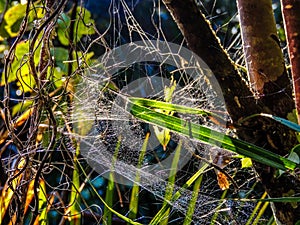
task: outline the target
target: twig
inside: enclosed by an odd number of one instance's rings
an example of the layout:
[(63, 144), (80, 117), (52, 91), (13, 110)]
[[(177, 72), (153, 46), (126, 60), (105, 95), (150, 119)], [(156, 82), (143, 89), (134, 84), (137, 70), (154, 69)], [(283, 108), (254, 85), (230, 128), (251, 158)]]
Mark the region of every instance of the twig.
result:
[(28, 17), (30, 9), (30, 1), (28, 1), (26, 7), (25, 16), (20, 27), (20, 29), (19, 34), (9, 50), (8, 54), (5, 56), (4, 61), (4, 81), (5, 85), (4, 94), (4, 101), (3, 99), (4, 111), (5, 119), (4, 121), (7, 129), (12, 137), (12, 139), (14, 143), (19, 149), (23, 149), (24, 147), (22, 143), (16, 136), (14, 133), (14, 130), (11, 124), (11, 117), (9, 107), (10, 92), (8, 78), (9, 80), (9, 73), (8, 71), (12, 61), (13, 61), (13, 54), (15, 50), (17, 45), (22, 38), (27, 28), (28, 22)]

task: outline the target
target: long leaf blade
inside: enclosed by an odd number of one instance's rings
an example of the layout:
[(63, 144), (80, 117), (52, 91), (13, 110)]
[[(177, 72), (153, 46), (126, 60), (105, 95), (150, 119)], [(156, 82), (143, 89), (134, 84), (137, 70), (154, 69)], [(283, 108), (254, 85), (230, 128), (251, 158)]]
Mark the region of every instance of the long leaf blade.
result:
[(192, 123), (183, 119), (157, 112), (148, 108), (142, 106), (134, 103), (135, 102), (128, 101), (126, 110), (136, 117), (151, 124), (159, 126), (163, 128), (167, 128), (182, 135), (187, 136), (206, 143), (217, 146), (244, 156), (249, 157), (258, 162), (278, 169), (284, 170), (288, 169), (293, 170), (300, 167), (300, 165), (279, 155), (252, 144), (232, 137), (211, 129), (204, 126)]

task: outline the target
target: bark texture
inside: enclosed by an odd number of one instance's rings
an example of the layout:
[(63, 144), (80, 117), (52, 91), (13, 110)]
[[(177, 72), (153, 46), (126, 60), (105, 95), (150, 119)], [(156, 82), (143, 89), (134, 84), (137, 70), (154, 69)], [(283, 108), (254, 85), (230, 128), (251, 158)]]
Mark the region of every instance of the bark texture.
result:
[[(205, 61), (214, 74), (222, 89), (227, 109), (237, 130), (238, 136), (242, 139), (266, 148), (278, 154), (285, 155), (296, 144), (295, 133), (282, 126), (264, 118), (258, 118), (247, 121), (240, 126), (239, 121), (245, 117), (253, 114), (263, 112), (278, 116), (285, 117), (294, 107), (290, 82), (284, 69), (279, 73), (265, 81), (263, 88), (262, 97), (258, 99), (252, 98), (252, 93), (249, 88), (240, 76), (234, 64), (225, 52), (210, 25), (198, 8), (194, 0), (163, 0), (185, 38), (190, 49)], [(282, 197), (283, 194), (293, 189), (296, 193), (300, 191), (300, 181), (296, 177), (286, 174), (278, 178), (275, 177), (275, 170), (265, 166), (256, 164), (255, 167), (258, 172), (265, 187), (271, 197)], [(300, 207), (294, 208), (290, 204), (276, 203), (276, 217), (284, 224), (291, 224), (300, 219)], [(278, 68), (283, 68), (281, 58), (274, 61), (280, 64)], [(274, 45), (277, 53), (279, 45)], [(268, 55), (267, 58), (272, 58), (272, 55)]]
[(237, 0), (238, 6), (238, 11), (240, 19), (241, 32), (246, 63), (249, 79), (251, 83), (251, 87), (258, 96), (263, 93), (264, 84), (272, 81), (276, 81), (284, 72), (285, 68), (283, 55), (279, 44), (279, 40), (277, 36), (276, 25), (273, 13), (271, 0), (263, 0), (259, 1), (255, 0)]
[(300, 124), (300, 1), (296, 0), (282, 0), (282, 10), (283, 14), (286, 33), (288, 45), (291, 67), (293, 82), (295, 98), (296, 108), (298, 115), (298, 124)]

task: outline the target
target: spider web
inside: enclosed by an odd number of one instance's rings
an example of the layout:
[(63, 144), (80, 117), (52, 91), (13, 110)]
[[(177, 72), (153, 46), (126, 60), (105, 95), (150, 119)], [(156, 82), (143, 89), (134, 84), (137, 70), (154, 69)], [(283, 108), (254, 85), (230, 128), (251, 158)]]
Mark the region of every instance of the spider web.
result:
[[(81, 140), (81, 150), (88, 163), (102, 176), (108, 179), (109, 173), (114, 172), (114, 181), (126, 186), (136, 184), (140, 185), (141, 191), (146, 191), (152, 194), (160, 204), (164, 199), (166, 188), (171, 185), (167, 179), (172, 168), (171, 164), (179, 141), (183, 141), (183, 148), (181, 158), (177, 170), (176, 181), (174, 185), (174, 193), (178, 191), (182, 195), (175, 201), (169, 202), (171, 208), (169, 224), (182, 223), (186, 214), (194, 192), (191, 188), (182, 189), (182, 185), (206, 163), (192, 156), (196, 154), (210, 161), (220, 152), (224, 154), (230, 154), (219, 148), (214, 148), (188, 137), (184, 137), (175, 133), (171, 133), (171, 139), (165, 150), (155, 135), (153, 125), (137, 120), (126, 109), (126, 99), (131, 96), (154, 99), (163, 101), (165, 96), (164, 89), (172, 85), (172, 79), (176, 80), (176, 88), (173, 94), (172, 103), (205, 110), (221, 115), (225, 122), (229, 120), (221, 94), (216, 85), (212, 80), (209, 68), (198, 65), (193, 55), (189, 58), (182, 57), (182, 53), (186, 48), (186, 44), (160, 0), (135, 1), (113, 0), (109, 6), (109, 25), (99, 28), (101, 36), (87, 43), (82, 43), (82, 48), (94, 50), (102, 55), (84, 73), (77, 87), (75, 96), (76, 100), (74, 119), (73, 123), (77, 125), (77, 138)], [(244, 224), (254, 207), (252, 203), (244, 203), (234, 200), (224, 200), (220, 202), (222, 192), (218, 186), (213, 167), (209, 167), (204, 176), (196, 203), (192, 220), (194, 224), (204, 224), (209, 223), (216, 212), (218, 212), (216, 224)], [(253, 175), (251, 171), (239, 173), (235, 169), (240, 163), (233, 160), (231, 164), (224, 169), (231, 175), (235, 174), (237, 183), (244, 193), (251, 189), (250, 185), (253, 181)], [(226, 128), (216, 124), (204, 116), (187, 115), (178, 113), (174, 115), (190, 122), (199, 124), (218, 131), (227, 132)], [(139, 158), (146, 134), (150, 131), (150, 136), (145, 157), (140, 168), (138, 166)], [(137, 50), (145, 48), (160, 54), (152, 54), (153, 60), (145, 60), (145, 55)], [(237, 37), (228, 48), (237, 59), (241, 56), (240, 52), (231, 50), (240, 44)], [(126, 53), (123, 48), (117, 57), (112, 56), (115, 50), (125, 45), (130, 47)], [(229, 192), (232, 197), (240, 197), (231, 187)], [(168, 51), (164, 52), (160, 46), (161, 41)], [(171, 43), (177, 43), (177, 53), (173, 51), (174, 47)], [(140, 180), (136, 180), (136, 173), (140, 173)], [(144, 12), (140, 9), (148, 8), (149, 12)], [(205, 9), (204, 4), (198, 7)]]

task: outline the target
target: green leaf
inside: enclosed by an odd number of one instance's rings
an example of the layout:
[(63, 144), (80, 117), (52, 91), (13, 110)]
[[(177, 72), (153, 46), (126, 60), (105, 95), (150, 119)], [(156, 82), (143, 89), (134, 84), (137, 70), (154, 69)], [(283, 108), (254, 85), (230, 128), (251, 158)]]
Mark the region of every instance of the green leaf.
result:
[(70, 18), (66, 13), (62, 13), (60, 16), (60, 17), (57, 22), (58, 26), (57, 31), (58, 38), (61, 43), (66, 46), (69, 45), (68, 34), (70, 23)]
[(295, 146), (291, 151), (288, 157), (288, 159), (294, 162), (299, 164), (300, 162), (300, 146), (299, 144)]
[(158, 140), (163, 147), (163, 148), (165, 151), (168, 144), (171, 139), (170, 130), (168, 129), (160, 128), (156, 126), (153, 126), (154, 132)]
[(30, 100), (26, 100), (24, 101), (23, 101), (15, 105), (12, 109), (12, 116), (14, 116), (18, 113), (24, 112), (27, 109), (31, 106), (33, 105), (34, 101)]
[(165, 86), (164, 89), (164, 98), (165, 102), (171, 102), (172, 100), (173, 94), (176, 88), (176, 79), (175, 81), (173, 75), (171, 78), (170, 86)]
[(205, 116), (213, 117), (218, 120), (222, 120), (224, 119), (220, 116), (214, 113), (204, 109), (193, 108), (182, 105), (166, 102), (156, 100), (141, 98), (135, 97), (131, 97), (130, 100), (131, 101), (136, 104), (141, 106), (148, 107), (155, 109), (159, 109), (167, 111), (174, 111), (179, 113), (190, 114)]
[(47, 204), (48, 204), (47, 200), (46, 187), (45, 182), (44, 180), (40, 180), (40, 184), (39, 185), (40, 187), (38, 196), (39, 198), (39, 213), (40, 211), (39, 218), (39, 224), (42, 225), (46, 225), (48, 221), (47, 220)]
[(203, 177), (202, 173), (195, 181), (193, 186), (193, 190), (191, 198), (189, 204), (188, 208), (183, 225), (187, 225), (192, 224), (192, 220), (194, 212), (196, 208), (197, 199), (198, 199), (199, 190), (200, 190)]
[[(76, 20), (76, 21), (74, 25), (74, 38), (73, 42), (75, 43), (79, 41), (85, 35), (90, 35), (95, 33), (93, 26), (89, 27), (90, 23), (94, 24), (94, 20), (91, 17), (91, 13), (86, 9), (81, 7), (77, 7)], [(62, 13), (60, 18), (58, 20), (58, 27), (57, 32), (59, 41), (64, 45), (67, 46), (69, 45), (69, 36), (71, 20), (68, 14)]]
[(0, 26), (0, 41), (3, 41), (4, 39), (5, 38), (10, 37), (10, 36), (6, 29), (4, 28), (8, 25), (7, 24), (5, 20), (3, 20)]
[[(164, 206), (164, 205), (168, 206), (169, 202), (172, 201), (174, 188), (175, 185), (177, 168), (180, 158), (180, 152), (182, 148), (182, 141), (179, 141), (179, 142), (175, 150), (175, 154), (173, 159), (172, 162), (170, 173), (169, 172), (168, 184), (165, 191), (165, 195), (163, 205), (162, 209)], [(168, 223), (168, 219), (170, 211), (170, 209), (167, 209), (164, 214), (162, 219), (159, 224), (162, 225), (167, 225)]]
[[(136, 219), (138, 211), (139, 205), (139, 196), (140, 188), (138, 184), (140, 183), (141, 176), (139, 170), (137, 170), (135, 178), (135, 181), (132, 188), (131, 193), (129, 207), (130, 211), (128, 217), (133, 220)], [(149, 137), (150, 135), (151, 134), (147, 133), (142, 147), (141, 146), (141, 150), (139, 156), (137, 168), (140, 169), (144, 160), (145, 154), (146, 156), (148, 141), (149, 143)]]
[[(10, 7), (6, 12), (4, 16), (4, 19), (6, 24), (4, 28), (9, 35), (10, 37), (14, 37), (18, 35), (19, 29), (22, 21), (25, 15), (26, 11), (26, 5), (18, 4), (17, 5)], [(1, 35), (3, 35), (2, 33)]]
[[(210, 164), (204, 163), (198, 171), (182, 186), (172, 197), (170, 201), (170, 203), (173, 203), (180, 198), (181, 194), (195, 182), (206, 170)], [(154, 225), (158, 224), (164, 217), (165, 213), (170, 209), (171, 205), (172, 204), (164, 204), (157, 214), (155, 215), (149, 224)]]
[(66, 72), (62, 71), (60, 67), (58, 67), (50, 68), (50, 67), (48, 68), (47, 79), (50, 81), (54, 83), (55, 87), (57, 87), (57, 88), (62, 86), (64, 82), (63, 80), (63, 76), (65, 73)]
[(173, 116), (163, 114), (131, 102), (129, 97), (129, 99), (126, 110), (131, 113), (135, 117), (152, 124), (163, 128), (167, 128), (174, 132), (178, 133), (185, 136), (191, 137), (195, 139), (212, 145), (217, 146), (244, 156), (249, 157), (254, 160), (263, 164), (279, 169), (284, 170), (288, 169), (293, 170), (300, 167), (300, 165), (279, 155), (247, 142), (237, 139), (201, 125), (195, 124)]
[[(161, 128), (156, 127), (158, 126), (153, 126), (154, 130), (154, 132), (161, 145), (162, 145), (165, 151), (168, 144), (171, 139), (170, 131), (169, 129)], [(174, 90), (175, 92), (176, 86), (176, 82), (172, 75), (170, 85), (164, 87), (164, 98), (165, 102), (171, 102), (172, 100)], [(174, 112), (170, 110), (164, 110), (158, 109), (155, 111), (163, 113), (167, 115), (173, 115)]]
[[(15, 37), (19, 34), (20, 27), (24, 18), (26, 13), (26, 9), (27, 5), (25, 4), (16, 4), (16, 5), (9, 7), (4, 16), (3, 19), (2, 23), (0, 27), (0, 40), (4, 40), (2, 38)], [(40, 6), (35, 3), (35, 10), (33, 10), (29, 11), (28, 18), (28, 23), (27, 30), (30, 30), (32, 27), (32, 22), (37, 19), (43, 18), (44, 16), (44, 11)], [(3, 0), (0, 0), (0, 11), (2, 12), (4, 9), (5, 4)]]
[(293, 112), (288, 113), (287, 115), (287, 119), (292, 122), (297, 123), (297, 119), (298, 121), (297, 116), (297, 112), (294, 108), (292, 111)]
[(210, 225), (214, 225), (216, 221), (216, 219), (217, 219), (220, 212), (220, 210), (222, 207), (222, 202), (225, 198), (227, 194), (228, 190), (227, 188), (222, 194), (220, 199), (220, 203), (218, 205), (215, 210), (215, 212), (211, 220), (211, 221)]
[(0, 12), (1, 14), (4, 10), (6, 2), (6, 0), (0, 0)]
[(75, 154), (74, 155), (74, 166), (72, 178), (72, 184), (70, 198), (70, 203), (69, 201), (70, 208), (69, 206), (70, 212), (70, 218), (69, 216), (70, 221), (70, 225), (80, 225), (81, 223), (81, 208), (80, 210), (81, 197), (79, 193), (80, 187), (80, 177), (78, 163), (81, 163), (77, 160), (80, 153), (80, 145), (77, 145)]
[[(72, 54), (73, 54), (73, 58), (76, 59), (78, 58), (79, 60), (79, 65), (75, 65), (77, 66), (72, 68), (73, 70), (71, 71), (75, 71), (76, 68), (80, 66), (81, 67), (86, 67), (87, 65), (91, 65), (93, 62), (92, 57), (94, 56), (94, 52), (89, 52), (85, 54), (84, 53), (79, 51), (77, 52), (73, 51)], [(76, 61), (75, 61), (76, 63), (78, 62)], [(83, 62), (85, 63), (82, 63)]]
[(108, 206), (104, 207), (103, 217), (102, 219), (105, 225), (112, 225), (112, 213), (110, 209), (109, 211), (109, 207), (113, 207), (114, 189), (115, 183), (114, 174), (114, 170), (115, 164), (117, 160), (118, 153), (121, 145), (121, 137), (118, 137), (118, 141), (116, 146), (115, 149), (114, 153), (110, 170), (108, 182), (105, 197), (105, 201)]
[(242, 167), (240, 168), (248, 168), (252, 166), (252, 162), (251, 158), (245, 157), (241, 159)]
[[(88, 10), (81, 7), (78, 7), (77, 10), (78, 19), (79, 19), (75, 25), (75, 27), (77, 34), (77, 41), (76, 39), (77, 43), (83, 35), (91, 35), (95, 33), (93, 26), (89, 27), (90, 25), (95, 23), (91, 16), (91, 14)], [(78, 24), (78, 29), (77, 27)]]
[[(93, 191), (93, 192), (97, 197), (104, 205), (106, 208), (118, 217), (126, 222), (127, 222), (133, 225), (141, 225), (143, 224), (134, 221), (123, 215), (109, 206), (106, 202), (101, 196), (93, 185), (90, 179), (87, 179), (87, 181), (91, 187), (91, 188)], [(77, 158), (76, 161), (77, 162), (79, 167), (80, 167), (81, 172), (85, 177), (89, 177), (88, 176), (86, 172), (86, 170), (79, 162)]]
[(63, 62), (68, 60), (68, 50), (64, 48), (58, 47), (54, 47), (56, 48), (51, 48), (50, 51), (51, 55), (54, 59), (55, 60), (55, 64), (63, 70), (63, 71), (67, 72), (67, 67), (65, 63)]
[[(8, 83), (12, 82), (17, 80), (18, 82), (17, 83), (20, 88), (21, 91), (25, 93), (26, 92), (30, 92), (35, 85), (35, 81), (29, 68), (30, 68), (28, 60), (29, 48), (29, 41), (24, 41), (17, 44), (14, 59), (11, 65), (11, 68), (9, 72)], [(35, 66), (37, 66), (39, 62), (40, 50), (40, 45), (35, 48), (34, 56)], [(4, 74), (3, 72), (1, 81), (1, 85), (4, 85)], [(37, 43), (39, 42), (38, 40)]]
[(288, 159), (294, 162), (299, 164), (300, 160), (299, 159), (299, 155), (297, 153), (293, 152), (291, 152), (288, 157)]

